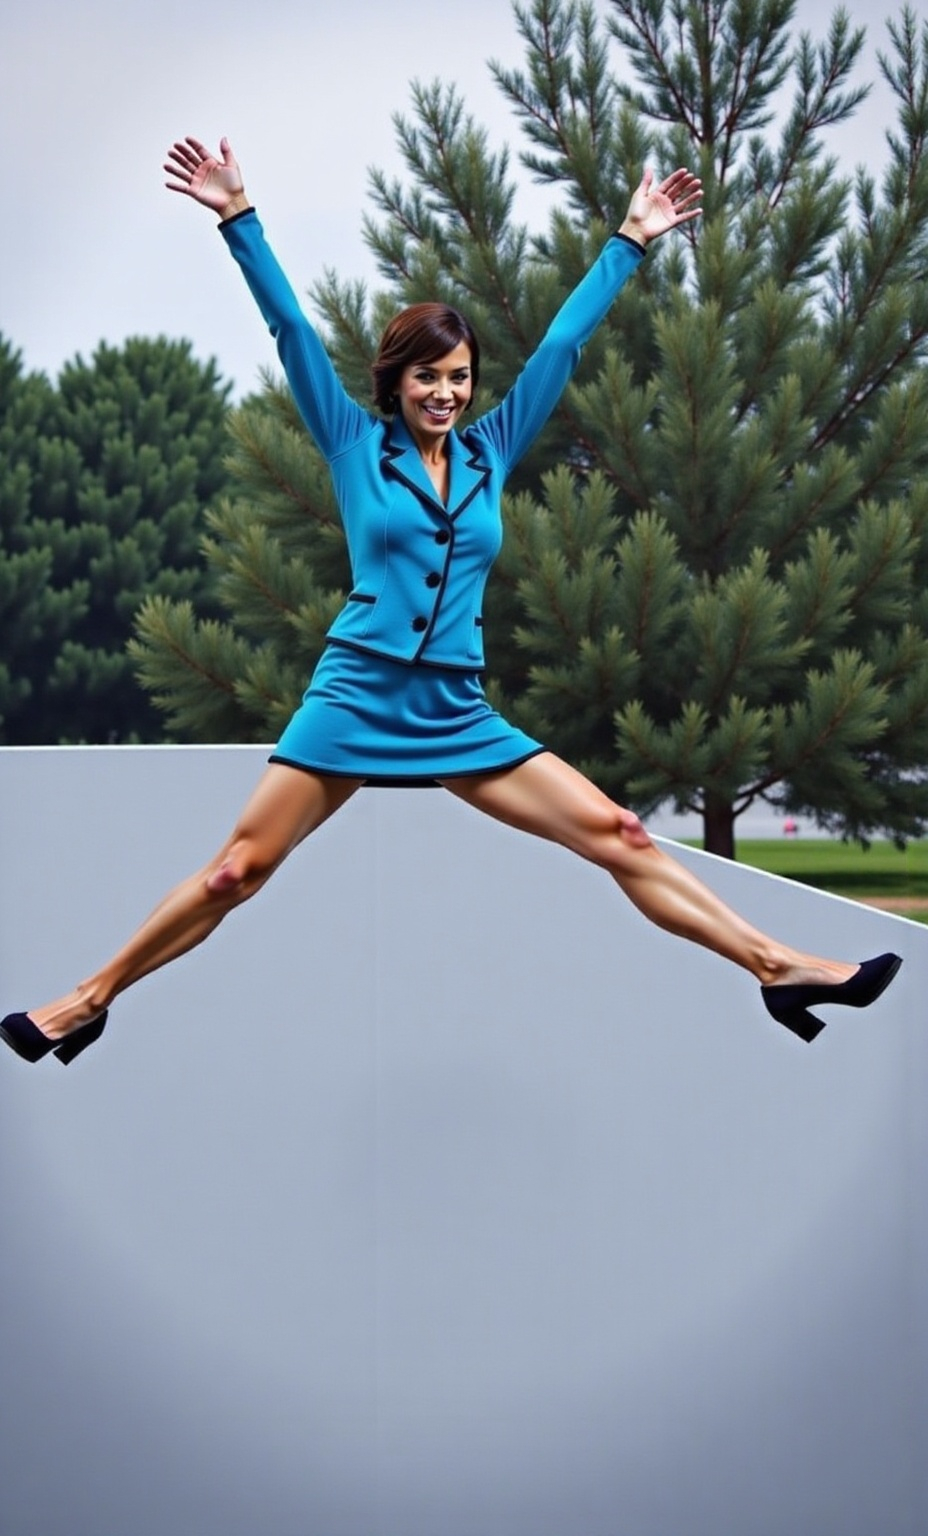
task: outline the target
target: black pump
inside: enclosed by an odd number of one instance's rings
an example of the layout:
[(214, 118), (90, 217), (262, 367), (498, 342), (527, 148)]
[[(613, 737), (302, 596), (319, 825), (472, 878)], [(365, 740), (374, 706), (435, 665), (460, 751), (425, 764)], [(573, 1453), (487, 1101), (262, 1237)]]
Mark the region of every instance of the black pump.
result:
[(44, 1034), (25, 1013), (8, 1014), (0, 1023), (0, 1038), (18, 1055), (32, 1064), (52, 1052), (62, 1064), (67, 1064), (101, 1036), (106, 1023), (108, 1010), (104, 1010), (101, 1014), (86, 1024), (74, 1029), (57, 1043)]
[(833, 1004), (862, 1008), (874, 1002), (890, 984), (902, 964), (902, 959), (895, 954), (887, 953), (862, 962), (857, 972), (844, 982), (837, 984), (792, 984), (761, 986), (762, 1000), (771, 1016), (806, 1042), (811, 1043), (826, 1025), (808, 1011), (810, 1005)]

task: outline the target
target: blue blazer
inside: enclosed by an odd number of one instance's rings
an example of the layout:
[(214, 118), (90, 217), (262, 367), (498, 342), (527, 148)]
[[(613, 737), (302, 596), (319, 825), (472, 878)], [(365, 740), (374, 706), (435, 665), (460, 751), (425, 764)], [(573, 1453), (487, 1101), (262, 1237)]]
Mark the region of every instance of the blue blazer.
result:
[(345, 391), (322, 344), (267, 243), (255, 212), (250, 209), (219, 226), (269, 327), (300, 414), (329, 465), (347, 540), (353, 584), (347, 603), (329, 630), (328, 639), (402, 662), (474, 670), (483, 668), (482, 603), (487, 576), (502, 543), (501, 496), (506, 477), (549, 417), (579, 361), (581, 349), (644, 254), (641, 247), (622, 236), (613, 237), (555, 317), (547, 333), (501, 403), (479, 419), (448, 435), (449, 489), (446, 505), (439, 498), (401, 414), (387, 420), (361, 407)]

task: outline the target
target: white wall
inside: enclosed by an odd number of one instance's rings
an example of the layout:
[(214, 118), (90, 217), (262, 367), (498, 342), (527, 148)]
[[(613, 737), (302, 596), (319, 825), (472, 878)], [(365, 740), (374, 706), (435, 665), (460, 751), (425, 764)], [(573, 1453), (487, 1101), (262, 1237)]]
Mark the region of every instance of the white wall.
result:
[[(811, 1048), (772, 1024), (749, 977), (647, 926), (594, 868), (487, 821), (438, 791), (364, 791), (203, 948), (119, 1001), (103, 1042), (69, 1067), (0, 1057), (0, 1532), (13, 1536), (711, 1536), (924, 1536), (928, 1521), (925, 1463), (928, 1241), (924, 1194), (928, 933), (917, 926), (687, 851), (682, 856), (755, 921), (798, 944), (855, 958), (891, 947), (907, 962), (889, 994), (867, 1014), (841, 1013)], [(55, 996), (100, 961), (173, 882), (212, 853), (262, 766), (262, 749), (13, 749), (0, 753), (0, 972), (4, 1012)]]

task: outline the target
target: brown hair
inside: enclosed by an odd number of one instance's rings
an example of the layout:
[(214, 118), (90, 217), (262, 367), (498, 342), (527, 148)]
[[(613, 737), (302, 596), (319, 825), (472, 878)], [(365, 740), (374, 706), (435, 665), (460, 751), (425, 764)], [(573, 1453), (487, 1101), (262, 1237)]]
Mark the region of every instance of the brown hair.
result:
[(415, 363), (432, 363), (444, 357), (463, 342), (468, 346), (471, 356), (470, 369), (473, 389), (476, 390), (479, 377), (480, 351), (477, 337), (470, 324), (456, 309), (441, 303), (430, 302), (413, 305), (400, 312), (387, 326), (371, 369), (375, 405), (387, 415), (394, 411), (397, 386), (405, 368)]

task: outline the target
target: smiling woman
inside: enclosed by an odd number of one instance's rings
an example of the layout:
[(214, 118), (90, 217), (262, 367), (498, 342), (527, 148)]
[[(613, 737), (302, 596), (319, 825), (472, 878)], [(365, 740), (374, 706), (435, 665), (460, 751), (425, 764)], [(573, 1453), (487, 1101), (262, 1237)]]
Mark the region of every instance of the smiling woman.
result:
[(433, 363), (413, 362), (402, 370), (394, 399), (394, 408), (400, 411), (409, 426), (436, 491), (442, 502), (448, 502), (448, 459), (445, 450), (445, 437), (470, 405), (473, 392), (471, 349), (464, 341)]
[(479, 343), (471, 326), (459, 312), (448, 306), (429, 303), (412, 306), (401, 312), (388, 326), (372, 369), (375, 402), (386, 414), (400, 412), (411, 432), (440, 502), (447, 503), (449, 488), (448, 458), (445, 438), (470, 406), (479, 378)]
[(137, 980), (202, 942), (232, 909), (257, 892), (294, 848), (367, 783), (440, 783), (464, 802), (513, 827), (560, 844), (605, 870), (649, 920), (738, 964), (759, 980), (767, 1012), (802, 1038), (811, 1041), (823, 1025), (807, 1011), (811, 1003), (870, 1004), (887, 987), (902, 962), (890, 953), (858, 965), (796, 951), (755, 929), (653, 842), (637, 818), (493, 710), (483, 694), (482, 600), (488, 574), (501, 544), (501, 497), (507, 477), (554, 410), (590, 337), (654, 239), (699, 215), (699, 179), (681, 168), (658, 183), (646, 169), (622, 224), (554, 318), (539, 346), (500, 403), (476, 421), (462, 425), (479, 373), (479, 346), (464, 317), (441, 305), (414, 306), (388, 326), (373, 372), (378, 415), (350, 398), (268, 245), (227, 139), (217, 155), (189, 136), (168, 151), (168, 188), (218, 213), (223, 236), (270, 329), (301, 416), (328, 463), (346, 534), (354, 588), (328, 632), (328, 648), (235, 828), (213, 859), (169, 894), (116, 957), (69, 993), (31, 1014), (7, 1015), (0, 1034), (13, 1049), (33, 1062), (53, 1051), (65, 1062), (100, 1036), (111, 1000)]

